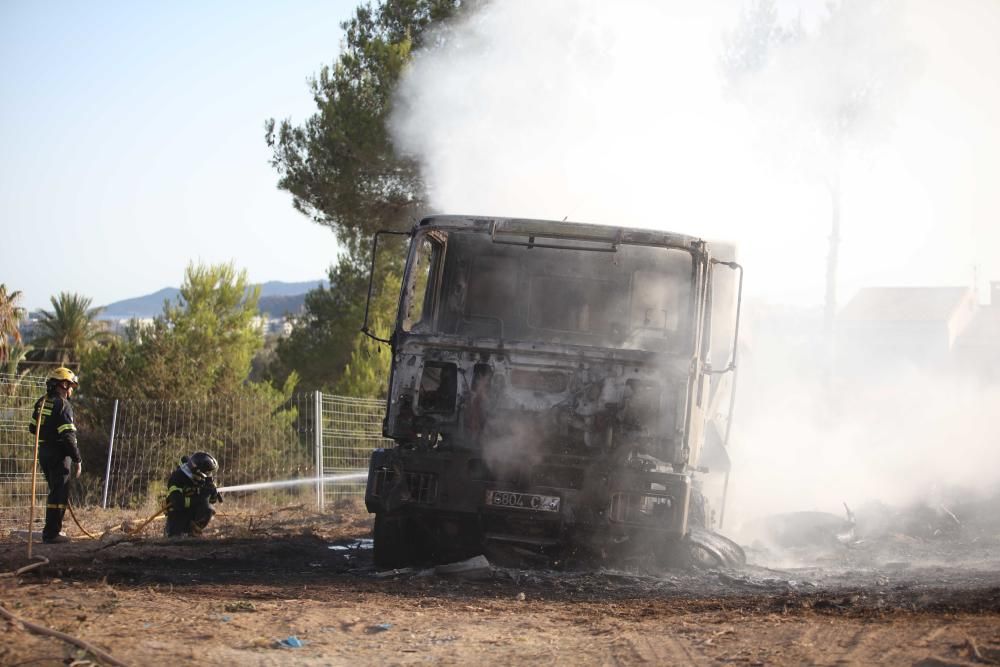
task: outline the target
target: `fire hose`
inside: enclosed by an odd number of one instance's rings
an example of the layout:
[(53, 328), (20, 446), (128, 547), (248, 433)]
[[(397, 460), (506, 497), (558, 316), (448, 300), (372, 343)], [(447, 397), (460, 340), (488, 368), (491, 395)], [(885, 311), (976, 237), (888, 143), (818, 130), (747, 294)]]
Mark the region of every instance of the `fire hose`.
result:
[(123, 526), (123, 532), (127, 532), (128, 534), (137, 535), (150, 523), (168, 509), (168, 503), (163, 503), (165, 504), (135, 529), (125, 530)]
[[(130, 535), (137, 535), (150, 523), (165, 512), (169, 508), (165, 502), (155, 513), (150, 516), (142, 523), (138, 527), (130, 529), (122, 526), (123, 532)], [(95, 536), (84, 528), (79, 521), (76, 516), (71, 503), (66, 503), (74, 522), (81, 531), (90, 539), (100, 539), (99, 536)]]
[(31, 494), (31, 503), (27, 535), (27, 555), (30, 560), (32, 557), (32, 547), (33, 543), (32, 530), (34, 519), (36, 499), (36, 489), (37, 469), (38, 455), (42, 418), (47, 397), (43, 397), (38, 413), (38, 417), (36, 427), (32, 473)]
[(77, 518), (74, 511), (72, 504), (67, 501), (67, 507), (73, 520), (76, 525), (88, 538), (93, 539), (99, 539), (98, 537), (92, 534), (83, 527)]

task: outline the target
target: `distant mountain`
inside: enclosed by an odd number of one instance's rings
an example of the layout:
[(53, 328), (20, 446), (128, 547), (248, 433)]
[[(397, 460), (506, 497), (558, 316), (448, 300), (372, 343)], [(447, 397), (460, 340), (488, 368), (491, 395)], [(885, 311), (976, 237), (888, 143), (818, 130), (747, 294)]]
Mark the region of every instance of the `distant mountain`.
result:
[[(303, 309), (305, 293), (320, 285), (327, 286), (327, 280), (312, 281), (291, 283), (278, 281), (271, 281), (261, 284), (261, 296), (259, 304), (260, 311), (276, 318), (282, 317), (288, 313), (295, 313)], [(105, 319), (150, 318), (162, 314), (164, 302), (168, 300), (173, 302), (180, 293), (178, 288), (168, 287), (147, 295), (114, 302), (105, 306), (99, 317)]]
[(99, 316), (100, 319), (116, 319), (153, 317), (162, 313), (165, 300), (174, 301), (179, 292), (178, 288), (168, 287), (147, 295), (118, 301), (104, 307)]
[(324, 287), (329, 284), (325, 278), (313, 281), (299, 282), (292, 283), (277, 281), (271, 281), (261, 284), (261, 297), (304, 295), (307, 292), (317, 288), (321, 283)]

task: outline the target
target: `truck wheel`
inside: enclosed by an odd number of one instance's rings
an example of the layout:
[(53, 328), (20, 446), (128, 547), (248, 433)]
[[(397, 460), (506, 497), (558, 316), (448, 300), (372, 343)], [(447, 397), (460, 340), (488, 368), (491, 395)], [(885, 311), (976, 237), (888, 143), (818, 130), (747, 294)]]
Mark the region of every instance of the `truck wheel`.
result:
[(688, 522), (688, 527), (700, 528), (705, 529), (709, 528), (709, 513), (708, 500), (700, 490), (696, 489), (692, 489), (689, 507)]
[(689, 545), (686, 540), (673, 538), (656, 545), (654, 552), (655, 562), (661, 567), (665, 567), (669, 569), (689, 569), (692, 565), (692, 552)]
[(410, 564), (413, 555), (407, 537), (407, 529), (408, 520), (406, 516), (376, 514), (373, 531), (373, 558), (376, 568), (383, 569), (392, 569), (404, 567)]

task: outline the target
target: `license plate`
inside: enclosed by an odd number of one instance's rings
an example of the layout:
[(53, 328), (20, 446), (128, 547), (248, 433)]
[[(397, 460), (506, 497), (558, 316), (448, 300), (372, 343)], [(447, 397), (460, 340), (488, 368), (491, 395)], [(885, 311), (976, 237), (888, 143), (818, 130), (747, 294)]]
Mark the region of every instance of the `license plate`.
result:
[(494, 490), (486, 490), (486, 504), (490, 506), (552, 512), (558, 512), (560, 507), (560, 498), (556, 496), (551, 496)]

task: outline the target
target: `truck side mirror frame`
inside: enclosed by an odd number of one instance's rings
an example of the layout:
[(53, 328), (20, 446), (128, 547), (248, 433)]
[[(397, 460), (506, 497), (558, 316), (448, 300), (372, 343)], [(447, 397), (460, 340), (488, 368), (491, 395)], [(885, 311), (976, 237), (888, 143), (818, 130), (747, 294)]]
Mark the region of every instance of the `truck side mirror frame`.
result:
[[(712, 259), (712, 264), (725, 266), (733, 270), (739, 270), (739, 276), (737, 294), (737, 305), (732, 348), (732, 358), (726, 368), (718, 371), (706, 370), (710, 374), (721, 374), (733, 371), (733, 376), (725, 432), (723, 436), (723, 449), (728, 455), (735, 400), (737, 377), (738, 334), (739, 335), (744, 270), (742, 266), (733, 260), (729, 262)], [(728, 495), (728, 489), (731, 469), (727, 469), (725, 473), (719, 517), (719, 525), (720, 531), (724, 525), (725, 514)]]
[(363, 325), (361, 329), (361, 332), (376, 341), (389, 344), (391, 340), (381, 338), (371, 331), (368, 323), (373, 287), (374, 276), (379, 236), (383, 235), (412, 236), (412, 231), (379, 230), (373, 235), (371, 255), (371, 262), (368, 291)]

